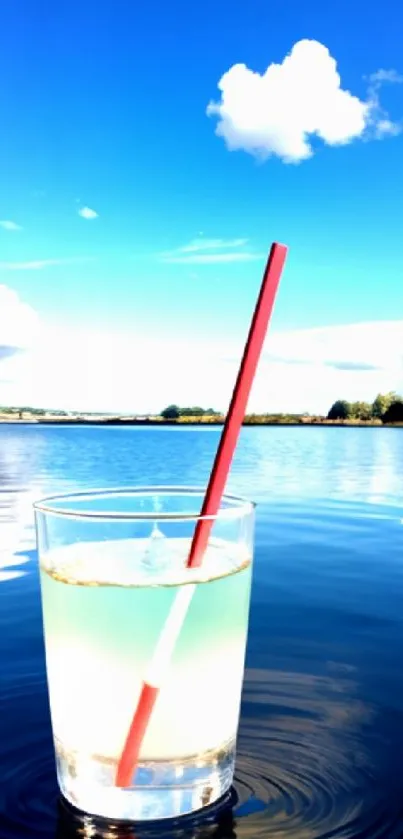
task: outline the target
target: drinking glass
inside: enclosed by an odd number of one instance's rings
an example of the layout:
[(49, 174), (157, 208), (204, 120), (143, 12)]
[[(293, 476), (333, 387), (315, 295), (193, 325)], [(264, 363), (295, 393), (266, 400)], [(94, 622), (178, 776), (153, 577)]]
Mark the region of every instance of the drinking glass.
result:
[[(204, 495), (203, 489), (182, 487), (147, 487), (143, 488), (98, 490), (48, 498), (35, 504), (48, 685), (58, 781), (63, 797), (82, 811), (112, 819), (146, 820), (177, 817), (214, 803), (227, 791), (232, 784), (248, 622), (253, 549), (254, 507), (252, 502), (226, 494), (212, 523), (208, 544), (200, 567), (188, 568), (186, 563)], [(144, 681), (159, 689), (130, 780), (124, 787), (117, 784), (117, 770)], [(180, 600), (182, 612), (169, 653), (164, 643)]]

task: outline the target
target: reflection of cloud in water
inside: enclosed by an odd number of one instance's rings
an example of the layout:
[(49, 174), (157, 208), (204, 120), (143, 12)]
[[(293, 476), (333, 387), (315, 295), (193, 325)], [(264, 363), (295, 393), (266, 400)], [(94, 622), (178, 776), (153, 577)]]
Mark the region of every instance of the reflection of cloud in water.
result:
[(368, 489), (369, 500), (373, 503), (382, 503), (385, 498), (392, 500), (402, 496), (401, 464), (396, 457), (394, 452), (386, 435), (395, 431), (385, 429), (384, 435), (379, 435), (376, 446), (373, 453), (373, 460)]
[(264, 429), (244, 429), (231, 474), (231, 490), (246, 495), (251, 494), (254, 499), (267, 499), (268, 491), (272, 496), (306, 497), (346, 499), (374, 503), (403, 502), (400, 462), (396, 455), (397, 448), (393, 443), (393, 430), (379, 428), (285, 427), (272, 427)]
[(30, 462), (26, 455), (25, 447), (21, 448), (18, 444), (15, 437), (6, 435), (2, 440), (2, 446), (0, 450), (0, 583), (22, 576), (27, 573), (25, 566), (30, 558), (23, 553), (33, 548), (35, 543), (35, 537), (32, 507), (33, 500), (39, 493), (30, 486)]
[(51, 450), (52, 431), (16, 425), (0, 427), (0, 583), (28, 574), (26, 564), (30, 558), (23, 554), (35, 548), (35, 536), (33, 502), (46, 495), (74, 491), (87, 485), (88, 473), (81, 483), (65, 477), (69, 463), (74, 456), (79, 461), (76, 451), (72, 452), (69, 448), (74, 438), (67, 443), (63, 436), (57, 449)]

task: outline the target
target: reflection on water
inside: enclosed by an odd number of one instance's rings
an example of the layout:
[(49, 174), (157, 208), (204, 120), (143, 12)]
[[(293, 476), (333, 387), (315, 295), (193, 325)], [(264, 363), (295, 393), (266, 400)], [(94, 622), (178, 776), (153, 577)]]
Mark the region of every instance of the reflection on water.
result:
[(396, 782), (386, 787), (379, 785), (374, 764), (362, 733), (374, 723), (375, 710), (358, 699), (354, 669), (329, 663), (329, 675), (317, 677), (301, 673), (264, 670), (248, 670), (245, 679), (243, 718), (240, 732), (235, 787), (227, 801), (198, 818), (186, 819), (166, 825), (131, 826), (109, 822), (81, 814), (61, 801), (59, 805), (57, 839), (71, 839), (81, 837), (105, 839), (154, 839), (201, 839), (246, 837), (251, 839), (270, 836), (274, 839), (319, 839), (327, 837), (402, 837), (403, 829)]
[(380, 429), (245, 429), (231, 475), (231, 490), (259, 499), (250, 627), (235, 784), (229, 799), (220, 807), (176, 824), (124, 827), (80, 815), (59, 800), (55, 778), (45, 678), (37, 570), (31, 504), (34, 497), (61, 489), (156, 482), (204, 484), (218, 440), (218, 430), (0, 427), (0, 826), (0, 839), (76, 839), (80, 837), (186, 839), (287, 839), (403, 839), (403, 804), (400, 755), (403, 751), (403, 561), (402, 506), (403, 431)]
[(34, 532), (32, 516), (32, 475), (30, 467), (30, 457), (25, 445), (14, 435), (9, 436), (3, 432), (0, 437), (0, 583), (24, 575), (24, 565), (29, 558), (24, 551), (34, 546)]
[(348, 669), (341, 677), (337, 669), (329, 675), (315, 676), (311, 674), (258, 670), (247, 674), (244, 697), (245, 712), (240, 734), (240, 757), (238, 778), (241, 802), (245, 797), (245, 816), (253, 798), (265, 803), (266, 807), (253, 815), (248, 825), (243, 826), (242, 835), (264, 837), (269, 824), (272, 837), (323, 837), (337, 827), (340, 835), (359, 818), (366, 803), (355, 793), (358, 786), (369, 788), (369, 758), (361, 744), (362, 727), (370, 723), (372, 710), (355, 696), (356, 687)]
[(237, 801), (236, 792), (232, 790), (219, 805), (205, 810), (202, 816), (185, 817), (175, 822), (137, 825), (111, 823), (104, 820), (92, 818), (76, 811), (64, 800), (60, 800), (58, 804), (58, 817), (55, 839), (77, 839), (81, 837), (85, 839), (138, 839), (232, 839), (236, 837), (234, 807)]
[(244, 429), (233, 472), (241, 487), (245, 479), (246, 466), (248, 466), (249, 482), (253, 479), (257, 499), (267, 497), (267, 492), (290, 497), (311, 496), (317, 498), (331, 498), (354, 499), (371, 503), (403, 503), (403, 485), (401, 479), (401, 467), (403, 452), (403, 435), (400, 429), (385, 428), (290, 427), (274, 427), (267, 429)]

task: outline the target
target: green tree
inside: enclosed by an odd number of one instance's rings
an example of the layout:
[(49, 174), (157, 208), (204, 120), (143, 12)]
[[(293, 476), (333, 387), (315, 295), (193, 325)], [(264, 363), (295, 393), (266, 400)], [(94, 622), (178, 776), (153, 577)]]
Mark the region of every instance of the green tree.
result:
[(178, 406), (174, 404), (170, 405), (161, 412), (161, 416), (165, 419), (178, 419), (180, 415), (180, 410)]
[(351, 404), (351, 417), (361, 420), (366, 421), (370, 420), (373, 415), (372, 412), (372, 407), (368, 402), (358, 401)]
[(327, 418), (330, 420), (344, 420), (349, 419), (352, 415), (351, 405), (348, 401), (344, 400), (337, 400), (332, 406), (328, 414)]
[(198, 406), (193, 406), (195, 407), (190, 407), (180, 408), (179, 411), (180, 416), (189, 417), (194, 417), (203, 416), (206, 412), (203, 408)]
[(374, 401), (372, 405), (372, 416), (381, 419), (391, 405), (397, 398), (395, 392), (390, 392), (386, 394), (378, 394)]
[(181, 417), (189, 417), (212, 416), (216, 416), (219, 414), (214, 409), (210, 408), (205, 409), (205, 408), (198, 406), (188, 407), (180, 408), (179, 411)]
[(398, 396), (390, 405), (382, 417), (382, 421), (385, 423), (403, 423), (403, 400)]

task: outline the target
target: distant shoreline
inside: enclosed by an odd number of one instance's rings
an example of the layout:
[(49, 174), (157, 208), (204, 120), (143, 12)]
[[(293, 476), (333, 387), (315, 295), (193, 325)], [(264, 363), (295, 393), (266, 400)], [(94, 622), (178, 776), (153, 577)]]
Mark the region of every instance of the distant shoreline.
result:
[[(224, 418), (212, 418), (207, 420), (195, 418), (186, 418), (186, 421), (173, 419), (117, 417), (101, 416), (97, 417), (77, 416), (68, 417), (46, 416), (37, 417), (29, 416), (18, 417), (7, 415), (0, 416), (0, 424), (21, 425), (100, 426), (140, 426), (159, 427), (164, 426), (184, 428), (189, 427), (222, 427)], [(361, 428), (386, 427), (403, 427), (402, 423), (390, 424), (385, 424), (380, 421), (338, 420), (330, 420), (320, 417), (302, 417), (298, 419), (268, 419), (258, 418), (245, 419), (244, 426), (258, 427), (267, 426), (273, 427), (277, 426), (308, 427), (357, 427)]]

